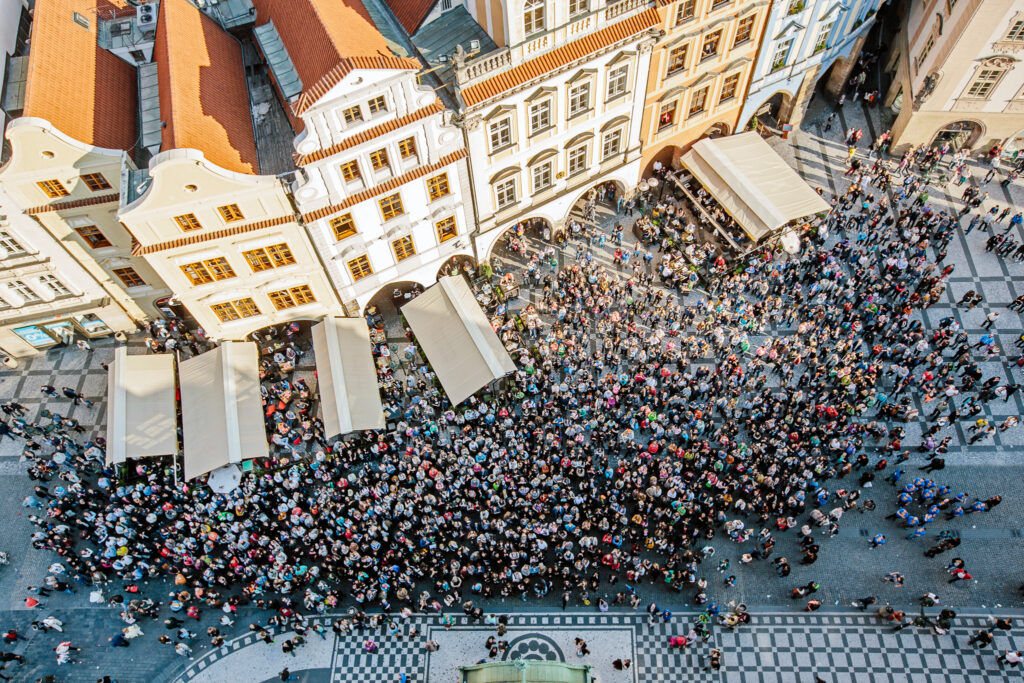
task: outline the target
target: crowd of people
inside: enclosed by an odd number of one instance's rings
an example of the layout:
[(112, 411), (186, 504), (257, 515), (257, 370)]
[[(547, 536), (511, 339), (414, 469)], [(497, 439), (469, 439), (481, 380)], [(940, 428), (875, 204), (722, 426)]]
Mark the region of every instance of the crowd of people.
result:
[[(798, 537), (804, 566), (816, 562), (826, 537), (835, 535), (845, 514), (892, 505), (914, 539), (941, 518), (991, 509), (1002, 499), (986, 491), (974, 500), (938, 480), (917, 478), (890, 497), (870, 488), (882, 472), (896, 486), (909, 454), (899, 422), (921, 419), (914, 398), (936, 405), (922, 447), (936, 460), (946, 452), (956, 423), (989, 437), (996, 427), (977, 417), (986, 401), (1018, 391), (1017, 385), (984, 376), (978, 361), (1003, 355), (995, 341), (974, 344), (953, 317), (929, 329), (915, 313), (941, 300), (954, 267), (943, 262), (959, 216), (932, 208), (914, 171), (932, 160), (912, 154), (900, 170), (879, 161), (856, 168), (849, 189), (831, 199), (832, 211), (814, 221), (796, 258), (762, 249), (739, 261), (711, 245), (682, 252), (687, 230), (673, 194), (637, 203), (643, 231), (627, 258), (605, 265), (594, 253), (592, 214), (579, 221), (575, 259), (558, 269), (521, 234), (513, 242), (517, 258), (535, 264), (528, 277), (542, 322), (501, 387), (452, 407), (413, 342), (401, 353), (384, 339), (375, 343), (379, 384), (393, 429), (327, 440), (314, 410), (315, 394), (292, 372), (307, 348), (296, 324), (258, 338), (267, 435), (276, 448), (234, 492), (219, 495), (203, 485), (176, 485), (168, 464), (159, 460), (132, 461), (123, 473), (105, 465), (101, 437), (77, 433), (74, 421), (51, 413), (43, 423), (26, 421), (17, 403), (5, 404), (10, 434), (24, 438), (30, 476), (39, 484), (24, 503), (33, 509), (33, 546), (57, 554), (45, 584), (25, 603), (38, 610), (40, 592), (85, 585), (118, 609), (126, 625), (117, 647), (140, 635), (139, 619), (159, 619), (163, 607), (150, 598), (131, 598), (145, 580), (166, 579), (175, 585), (166, 608), (198, 622), (210, 611), (222, 627), (246, 604), (268, 609), (271, 621), (253, 626), (270, 642), (272, 627), (303, 628), (303, 615), (383, 609), (382, 622), (358, 615), (357, 627), (393, 624), (392, 614), (448, 614), (470, 599), (535, 599), (562, 594), (562, 604), (640, 607), (641, 595), (667, 589), (698, 605), (709, 605), (737, 582), (731, 564), (771, 563), (782, 578), (791, 566), (774, 548), (784, 533)], [(174, 321), (152, 329), (147, 343), (152, 351), (205, 348), (203, 338)], [(193, 635), (173, 613), (160, 640), (189, 657)], [(672, 260), (694, 261), (703, 289), (683, 300)], [(57, 662), (68, 661), (75, 648), (62, 642)], [(210, 626), (211, 644), (224, 643), (217, 626)], [(652, 602), (651, 618), (665, 616)]]

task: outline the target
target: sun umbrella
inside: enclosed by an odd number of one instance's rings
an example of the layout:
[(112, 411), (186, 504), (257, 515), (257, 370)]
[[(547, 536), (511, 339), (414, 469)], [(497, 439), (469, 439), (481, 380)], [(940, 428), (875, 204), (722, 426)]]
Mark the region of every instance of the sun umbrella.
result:
[(210, 472), (207, 484), (214, 492), (221, 493), (229, 493), (239, 486), (241, 479), (241, 473), (237, 466), (229, 464)]

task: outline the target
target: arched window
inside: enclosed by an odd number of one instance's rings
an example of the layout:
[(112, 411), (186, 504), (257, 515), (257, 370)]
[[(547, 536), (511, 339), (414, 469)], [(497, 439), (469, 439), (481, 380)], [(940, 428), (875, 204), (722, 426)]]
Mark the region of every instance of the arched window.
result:
[(541, 31), (544, 29), (544, 10), (545, 0), (526, 0), (523, 14), (524, 34), (528, 36)]

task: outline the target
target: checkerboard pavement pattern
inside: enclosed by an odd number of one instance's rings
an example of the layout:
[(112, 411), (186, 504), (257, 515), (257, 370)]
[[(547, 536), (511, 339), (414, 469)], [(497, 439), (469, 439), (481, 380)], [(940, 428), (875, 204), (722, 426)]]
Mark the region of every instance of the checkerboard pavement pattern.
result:
[[(635, 680), (645, 683), (773, 683), (814, 681), (816, 675), (828, 683), (888, 682), (927, 683), (990, 683), (1020, 679), (1021, 671), (1000, 667), (995, 657), (1000, 651), (1024, 647), (1024, 636), (999, 632), (992, 647), (981, 650), (967, 644), (968, 637), (989, 623), (985, 614), (961, 615), (949, 633), (937, 636), (927, 629), (909, 627), (895, 633), (871, 613), (813, 613), (754, 612), (751, 624), (729, 631), (715, 626), (711, 642), (682, 649), (668, 646), (669, 636), (685, 634), (695, 613), (675, 613), (671, 622), (648, 626), (645, 614), (515, 614), (509, 619), (509, 633), (526, 627), (540, 633), (567, 629), (589, 641), (598, 629), (620, 627), (633, 630), (633, 674), (607, 673), (599, 681)], [(441, 670), (430, 664), (443, 653), (428, 653), (422, 649), (423, 638), (398, 640), (378, 634), (372, 635), (380, 647), (375, 654), (364, 653), (361, 645), (370, 634), (364, 631), (336, 639), (329, 672), (307, 670), (302, 680), (339, 682), (387, 682), (399, 672), (406, 673), (413, 682), (441, 680)], [(193, 660), (176, 680), (183, 682), (218, 675), (217, 662), (247, 647), (267, 648), (251, 633)], [(623, 654), (596, 651), (582, 661), (565, 652), (572, 662), (593, 664), (597, 673), (611, 668), (606, 660)], [(723, 650), (723, 668), (718, 671), (707, 671), (705, 656), (712, 646)], [(418, 616), (411, 620), (424, 634), (440, 628), (438, 618)], [(480, 626), (469, 631), (476, 637), (463, 640), (484, 640), (494, 628)], [(479, 648), (467, 650), (463, 666), (475, 663), (482, 654)], [(290, 663), (293, 673), (302, 673), (302, 649)], [(335, 616), (314, 618), (328, 627)], [(459, 617), (457, 627), (468, 628), (466, 620)]]

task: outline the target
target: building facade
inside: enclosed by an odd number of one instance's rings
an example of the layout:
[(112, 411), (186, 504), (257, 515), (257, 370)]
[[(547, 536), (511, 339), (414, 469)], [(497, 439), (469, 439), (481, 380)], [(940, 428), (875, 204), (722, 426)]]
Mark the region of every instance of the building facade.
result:
[(170, 295), (170, 290), (144, 260), (132, 254), (132, 237), (117, 220), (122, 166), (135, 167), (130, 154), (135, 151), (137, 112), (137, 79), (135, 67), (97, 45), (102, 18), (135, 8), (112, 0), (45, 0), (35, 4), (31, 33), (41, 39), (31, 41), (26, 63), (26, 83), (23, 98), (7, 111), (17, 117), (6, 126), (6, 137), (11, 147), (11, 157), (0, 171), (0, 184), (18, 210), (30, 216), (55, 237), (132, 318), (140, 321), (159, 314), (157, 303)]
[(275, 175), (260, 175), (260, 156), (251, 117), (241, 45), (215, 22), (186, 0), (161, 0), (153, 52), (159, 84), (159, 106), (163, 122), (159, 153), (150, 159), (147, 173), (124, 168), (130, 185), (122, 195), (118, 217), (136, 239), (134, 254), (144, 259), (172, 289), (176, 297), (212, 339), (240, 340), (261, 327), (302, 319), (315, 320), (341, 311), (338, 301), (288, 195), (285, 183)]
[(740, 117), (741, 126), (747, 127), (754, 116), (764, 116), (769, 123), (797, 125), (801, 121), (808, 102), (819, 82), (824, 82), (827, 93), (834, 98), (838, 97), (852, 71), (879, 6), (885, 0), (774, 0), (749, 89)]
[[(274, 31), (288, 59), (279, 63), (278, 71), (294, 73), (299, 82), (289, 102), (298, 133), (294, 143), (299, 171), (293, 195), (314, 244), (349, 316), (360, 315), (373, 296), (385, 288), (389, 299), (395, 282), (427, 287), (436, 282), (440, 270), (455, 257), (472, 255), (469, 237), (473, 222), (466, 152), (459, 129), (450, 123), (450, 115), (429, 85), (419, 85), (417, 75), (423, 65), (396, 40), (387, 42), (366, 7), (358, 0), (336, 3), (329, 0), (257, 1), (257, 31)], [(317, 55), (309, 53), (310, 40), (323, 47)], [(310, 36), (309, 25), (318, 27), (315, 35)]]
[(994, 144), (1004, 144), (1006, 153), (1024, 148), (1024, 0), (915, 0), (904, 5), (904, 20), (887, 64), (894, 77), (885, 101), (898, 115), (892, 129), (895, 149), (910, 145), (948, 142), (955, 148), (987, 148)]
[(678, 167), (680, 157), (697, 139), (732, 134), (736, 131), (770, 6), (766, 0), (663, 0), (659, 6), (661, 36), (652, 54), (642, 126), (643, 153), (641, 167), (643, 176), (650, 176), (655, 160), (667, 167)]
[(619, 193), (631, 192), (638, 181), (641, 159), (641, 126), (651, 53), (657, 37), (660, 15), (653, 2), (626, 0), (610, 4), (596, 0), (517, 0), (506, 2), (466, 3), (471, 15), (497, 46), (490, 51), (474, 50), (477, 44), (463, 45), (453, 53), (454, 83), (468, 150), (477, 217), (476, 256), (482, 260), (489, 258), (494, 245), (505, 231), (525, 222), (543, 222), (555, 233), (562, 229), (574, 208), (595, 187), (614, 183)]

